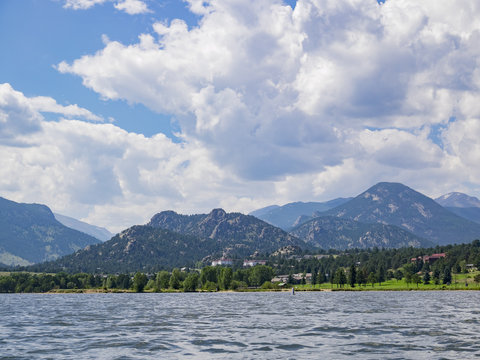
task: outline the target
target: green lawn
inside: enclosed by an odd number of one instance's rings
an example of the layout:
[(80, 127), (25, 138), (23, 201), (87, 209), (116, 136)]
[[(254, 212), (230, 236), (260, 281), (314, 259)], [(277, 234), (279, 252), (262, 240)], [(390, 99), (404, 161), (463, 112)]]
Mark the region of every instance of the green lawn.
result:
[(375, 290), (403, 290), (401, 291), (410, 290), (480, 290), (480, 285), (474, 282), (473, 277), (480, 272), (474, 272), (476, 273), (460, 274), (452, 274), (452, 285), (445, 285), (441, 284), (437, 285), (433, 284), (433, 280), (430, 284), (426, 285), (422, 283), (418, 284), (413, 283), (407, 284), (404, 279), (400, 280), (396, 280), (394, 279), (386, 281), (381, 284), (376, 283), (373, 287), (369, 284), (366, 286), (359, 286), (357, 285), (353, 288), (348, 285), (346, 285), (342, 288), (337, 287), (337, 285), (331, 285), (330, 283), (310, 285), (311, 284), (303, 285), (295, 285), (294, 288), (299, 291), (305, 291), (318, 289), (321, 290), (336, 290), (359, 291), (364, 290), (368, 291)]

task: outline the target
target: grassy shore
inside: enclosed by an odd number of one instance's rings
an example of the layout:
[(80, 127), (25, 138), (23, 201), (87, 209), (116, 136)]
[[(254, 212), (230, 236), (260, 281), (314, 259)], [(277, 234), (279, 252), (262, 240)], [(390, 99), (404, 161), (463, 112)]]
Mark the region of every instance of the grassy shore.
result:
[(304, 285), (295, 285), (294, 287), (296, 291), (310, 291), (321, 290), (344, 291), (401, 291), (420, 290), (418, 291), (427, 290), (480, 290), (480, 285), (474, 282), (473, 278), (476, 273), (471, 273), (467, 274), (452, 274), (452, 283), (449, 285), (440, 284), (436, 285), (432, 281), (428, 284), (419, 283), (418, 285), (414, 283), (407, 284), (404, 279), (400, 280), (392, 279), (379, 284), (377, 283), (373, 285), (369, 284), (365, 286), (356, 285), (353, 287), (346, 285), (342, 287), (338, 287), (329, 283), (312, 285), (308, 284)]

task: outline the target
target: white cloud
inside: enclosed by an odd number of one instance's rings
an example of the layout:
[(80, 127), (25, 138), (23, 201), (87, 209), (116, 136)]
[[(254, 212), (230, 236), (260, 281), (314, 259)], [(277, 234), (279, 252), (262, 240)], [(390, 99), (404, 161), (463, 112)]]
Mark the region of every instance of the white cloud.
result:
[[(123, 11), (131, 15), (142, 14), (151, 12), (148, 8), (147, 4), (141, 0), (119, 0), (115, 2), (114, 7), (118, 10)], [(112, 2), (115, 0), (65, 0), (64, 8), (69, 8), (75, 10), (84, 10), (92, 8), (96, 5), (101, 4), (108, 2)]]
[[(403, 143), (394, 145), (398, 151), (412, 142), (401, 129), (409, 132), (436, 124), (446, 124), (452, 116), (477, 112), (473, 99), (478, 98), (478, 47), (474, 45), (480, 29), (478, 6), (462, 0), (454, 5), (429, 1), (388, 1), (382, 5), (373, 0), (367, 1), (299, 0), (294, 10), (278, 1), (212, 1), (188, 1), (191, 11), (203, 16), (198, 26), (191, 29), (181, 20), (154, 24), (156, 36), (142, 34), (138, 43), (127, 46), (117, 42), (109, 42), (104, 49), (93, 55), (84, 56), (70, 64), (63, 62), (57, 66), (60, 72), (81, 75), (84, 85), (99, 93), (105, 99), (120, 99), (143, 104), (156, 111), (176, 115), (185, 141), (198, 141), (209, 150), (217, 164), (246, 179), (279, 179), (288, 175), (320, 172), (353, 156), (360, 144), (352, 140), (367, 127), (382, 129), (397, 128), (391, 139)], [(383, 158), (405, 168), (404, 155), (392, 156)], [(469, 11), (454, 11), (463, 8)]]
[(140, 0), (124, 0), (116, 3), (114, 6), (117, 10), (125, 11), (127, 13), (131, 15), (146, 13), (150, 12), (150, 11), (147, 6), (146, 3)]
[(88, 9), (98, 4), (100, 4), (104, 3), (110, 0), (65, 0), (64, 8), (70, 8), (74, 10), (83, 10)]
[[(277, 0), (255, 1), (223, 0), (200, 1), (188, 0), (191, 11), (201, 16), (198, 26), (190, 28), (181, 20), (155, 23), (152, 34), (140, 34), (138, 43), (126, 45), (106, 39), (102, 51), (57, 65), (60, 72), (78, 75), (85, 86), (97, 92), (104, 99), (140, 103), (159, 113), (171, 114), (178, 123), (183, 144), (175, 144), (161, 134), (151, 138), (128, 133), (112, 125), (67, 121), (44, 123), (34, 100), (16, 95), (16, 118), (4, 110), (3, 120), (15, 135), (30, 127), (29, 147), (13, 149), (3, 144), (0, 168), (22, 181), (16, 184), (7, 176), (1, 176), (0, 188), (17, 199), (29, 201), (31, 197), (65, 211), (116, 229), (146, 219), (155, 212), (171, 208), (189, 213), (224, 205), (229, 210), (247, 211), (259, 206), (297, 200), (328, 200), (333, 197), (355, 195), (377, 181), (399, 181), (434, 196), (460, 188), (470, 189), (473, 195), (480, 194), (477, 165), (480, 158), (479, 137), (480, 53), (480, 5), (466, 0), (456, 2), (388, 0), (382, 5), (373, 0), (299, 0), (294, 10)], [(65, 116), (90, 116), (76, 108), (62, 107), (52, 99), (42, 102), (44, 108), (56, 109)], [(434, 143), (431, 135), (436, 129), (442, 129)]]
[(16, 91), (7, 83), (3, 84), (0, 84), (0, 141), (6, 141), (13, 140), (20, 135), (30, 134), (39, 130), (41, 121), (43, 118), (30, 103), (28, 99), (20, 92)]
[(39, 96), (28, 99), (33, 108), (39, 112), (44, 112), (60, 114), (69, 117), (78, 117), (93, 121), (103, 121), (102, 117), (95, 114), (86, 109), (82, 108), (75, 104), (73, 105), (62, 106), (57, 103), (56, 100), (50, 97)]

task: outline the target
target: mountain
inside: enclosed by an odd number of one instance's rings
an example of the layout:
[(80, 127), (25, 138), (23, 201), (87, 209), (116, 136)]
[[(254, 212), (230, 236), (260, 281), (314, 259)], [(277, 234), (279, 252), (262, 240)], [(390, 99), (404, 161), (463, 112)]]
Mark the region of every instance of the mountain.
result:
[(276, 209), (280, 208), (281, 207), (277, 205), (271, 205), (269, 206), (255, 210), (249, 213), (249, 215), (259, 218), (264, 215)]
[(209, 214), (189, 215), (181, 215), (171, 211), (167, 211), (156, 214), (147, 225), (136, 225), (118, 234), (108, 241), (102, 244), (90, 246), (75, 253), (49, 263), (34, 265), (28, 269), (32, 271), (43, 271), (50, 272), (62, 270), (70, 272), (95, 272), (106, 273), (142, 271), (154, 271), (186, 266), (193, 267), (197, 261), (207, 260), (216, 257), (237, 256), (241, 258), (252, 254), (258, 251), (270, 253), (282, 247), (289, 246), (306, 248), (305, 242), (252, 216), (235, 213), (227, 213), (221, 209), (214, 209)]
[(115, 236), (111, 232), (104, 228), (89, 224), (67, 216), (56, 213), (54, 213), (55, 219), (64, 225), (68, 227), (79, 231), (94, 237), (99, 240), (103, 242), (108, 240)]
[(374, 247), (385, 248), (416, 247), (428, 247), (433, 245), (430, 241), (420, 238), (405, 230), (397, 226), (378, 223), (371, 224), (358, 222), (353, 220), (328, 216), (313, 219), (292, 229), (290, 233), (298, 237), (311, 245), (325, 249), (342, 249), (360, 248), (364, 249)]
[(166, 229), (183, 234), (196, 236), (203, 239), (206, 238), (213, 239), (219, 243), (223, 249), (224, 256), (248, 256), (256, 252), (271, 252), (276, 250), (281, 247), (290, 245), (294, 246), (305, 247), (305, 243), (299, 239), (282, 230), (252, 216), (236, 213), (227, 213), (222, 209), (214, 209), (209, 214), (187, 215), (181, 215), (171, 211), (166, 211), (156, 214), (147, 225), (154, 227)]
[(480, 237), (480, 225), (459, 216), (447, 210), (432, 199), (402, 184), (382, 182), (377, 184), (348, 202), (325, 212), (321, 215), (339, 217), (367, 223), (379, 223), (395, 225), (405, 229), (420, 237), (424, 238), (440, 245), (447, 244), (469, 242)]
[(194, 266), (196, 262), (211, 254), (222, 250), (213, 239), (200, 239), (194, 236), (184, 235), (167, 230), (141, 225), (136, 225), (114, 236), (111, 240), (97, 245), (93, 245), (52, 262), (33, 265), (28, 270), (47, 272), (56, 272), (61, 270), (73, 273), (85, 272), (94, 273), (125, 273), (137, 271), (154, 272), (163, 269), (170, 269), (174, 267)]
[(50, 209), (46, 205), (17, 203), (0, 197), (0, 262), (9, 265), (25, 265), (57, 258), (83, 248), (91, 244), (99, 243), (100, 241), (91, 236), (65, 226), (56, 220)]
[(467, 195), (463, 193), (457, 192), (452, 192), (441, 196), (435, 199), (436, 202), (445, 207), (468, 208), (476, 207), (480, 209), (480, 201), (478, 198)]
[(298, 225), (302, 222), (308, 221), (318, 213), (326, 211), (349, 201), (352, 198), (339, 198), (325, 202), (296, 202), (290, 203), (280, 206), (275, 205), (253, 211), (249, 214), (287, 231), (293, 227)]
[(448, 210), (462, 217), (480, 224), (480, 201), (478, 198), (467, 195), (463, 193), (455, 192), (443, 195), (435, 199), (439, 204), (443, 206)]
[(444, 207), (448, 210), (456, 214), (457, 215), (469, 220), (480, 224), (480, 208), (478, 207)]

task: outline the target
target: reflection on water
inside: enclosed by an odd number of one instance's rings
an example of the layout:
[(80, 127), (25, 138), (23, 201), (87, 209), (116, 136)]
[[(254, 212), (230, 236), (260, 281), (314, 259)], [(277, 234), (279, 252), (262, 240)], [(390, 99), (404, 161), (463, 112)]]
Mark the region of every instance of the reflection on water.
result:
[(480, 358), (480, 293), (472, 291), (438, 292), (348, 292), (272, 293), (142, 294), (0, 294), (0, 359), (69, 359), (220, 358), (319, 358), (406, 359), (463, 359)]

